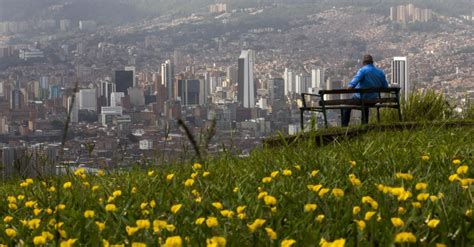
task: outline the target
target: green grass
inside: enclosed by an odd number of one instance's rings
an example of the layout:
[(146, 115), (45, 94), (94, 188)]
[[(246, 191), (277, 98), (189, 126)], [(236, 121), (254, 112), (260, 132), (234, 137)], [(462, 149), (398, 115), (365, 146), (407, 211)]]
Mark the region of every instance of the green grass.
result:
[[(191, 246), (206, 245), (206, 240), (216, 236), (223, 236), (229, 246), (279, 246), (284, 239), (294, 239), (297, 246), (317, 245), (323, 238), (328, 241), (344, 238), (348, 246), (359, 244), (365, 246), (385, 246), (393, 244), (396, 233), (411, 232), (417, 237), (417, 244), (433, 245), (439, 243), (455, 246), (474, 245), (473, 215), (466, 215), (467, 210), (474, 210), (473, 185), (463, 187), (458, 179), (452, 183), (447, 179), (463, 165), (469, 166), (467, 173), (458, 175), (460, 179), (473, 178), (474, 127), (446, 128), (428, 126), (420, 130), (386, 131), (374, 131), (350, 140), (340, 139), (323, 147), (317, 147), (311, 138), (296, 144), (275, 148), (260, 148), (251, 153), (249, 157), (242, 158), (229, 154), (223, 154), (202, 164), (202, 168), (197, 169), (191, 164), (176, 164), (150, 168), (153, 174), (137, 170), (98, 176), (88, 173), (85, 179), (79, 176), (63, 177), (61, 183), (72, 181), (72, 189), (61, 188), (61, 202), (66, 208), (60, 211), (59, 221), (65, 223), (59, 228), (68, 235), (65, 239), (77, 239), (76, 245), (96, 246), (104, 239), (113, 244), (119, 243), (129, 245), (134, 242), (142, 242), (154, 246), (172, 236), (179, 236)], [(55, 180), (36, 181), (26, 187), (19, 187), (20, 181), (13, 181), (0, 187), (0, 194), (4, 199), (0, 206), (0, 217), (13, 216), (13, 221), (0, 225), (0, 242), (12, 246), (22, 241), (31, 246), (34, 237), (45, 231), (55, 234), (54, 224), (48, 224), (56, 215), (47, 213), (48, 208), (55, 210), (57, 193), (45, 190), (55, 184)], [(135, 227), (137, 219), (164, 220), (170, 229), (153, 230), (153, 222), (150, 229), (141, 229), (132, 235), (127, 235), (126, 226)], [(380, 184), (393, 187), (403, 187), (413, 195), (406, 200), (400, 202), (396, 197), (377, 189)], [(219, 225), (215, 227), (194, 224), (197, 218), (217, 217)], [(376, 211), (372, 219), (366, 221), (365, 230), (359, 230), (353, 220), (363, 220), (367, 211)], [(117, 212), (107, 212), (104, 207), (115, 190), (119, 190), (123, 193), (109, 201), (117, 206)], [(276, 205), (270, 206), (257, 197), (263, 190), (277, 200)], [(222, 203), (223, 209), (232, 210), (235, 215), (231, 218), (224, 217), (219, 210), (212, 206), (213, 201)], [(318, 185), (331, 190), (323, 197), (308, 189), (308, 185)], [(17, 209), (8, 208), (7, 196), (17, 196), (21, 194), (27, 197), (21, 201), (16, 199)], [(20, 221), (41, 218), (41, 226), (31, 230)], [(257, 219), (266, 219), (264, 225), (252, 233), (247, 226)], [(27, 200), (37, 201), (36, 207), (43, 210), (34, 216), (32, 208), (24, 207)], [(378, 204), (377, 210), (361, 200), (365, 196), (371, 196)], [(400, 217), (404, 222), (404, 227), (397, 228), (390, 222), (392, 217)], [(348, 178), (351, 173), (361, 180), (361, 186), (353, 186)], [(399, 172), (413, 174), (413, 180), (403, 180), (395, 176)], [(277, 239), (271, 241), (264, 227), (271, 227), (277, 234)], [(440, 219), (439, 225), (432, 230), (426, 223), (427, 219)], [(421, 201), (416, 200), (421, 192), (439, 197)], [(13, 228), (17, 233), (15, 239), (5, 236), (5, 228)], [(237, 206), (245, 206), (245, 219), (240, 219), (236, 211)], [(187, 188), (183, 183), (196, 171), (193, 185)], [(331, 193), (335, 187), (344, 190), (344, 196), (338, 198)], [(304, 206), (309, 203), (316, 204), (317, 208), (312, 212), (304, 212)], [(263, 183), (261, 178), (268, 177), (275, 171), (280, 173), (268, 183)], [(420, 182), (428, 183), (428, 187), (420, 191), (415, 189), (415, 185)], [(170, 211), (171, 206), (182, 203), (180, 211), (175, 214)], [(84, 210), (94, 210), (94, 218), (84, 218)], [(105, 223), (105, 229), (99, 232), (95, 221)], [(152, 201), (156, 201), (156, 207), (140, 204)], [(358, 214), (353, 214), (354, 205), (362, 208)], [(283, 170), (291, 170), (291, 176), (283, 176)], [(421, 208), (414, 208), (412, 202), (421, 202)], [(325, 215), (321, 223), (315, 220), (318, 215)], [(175, 174), (171, 182), (166, 179), (167, 174)], [(317, 176), (311, 176), (311, 171), (319, 170)], [(204, 171), (211, 172), (207, 177), (202, 176)], [(96, 185), (100, 187), (94, 192), (90, 189)], [(459, 159), (461, 164), (453, 164), (454, 159)], [(195, 198), (201, 198), (201, 203), (196, 202)], [(352, 166), (349, 161), (355, 161), (356, 165)], [(47, 240), (51, 245), (55, 240)]]

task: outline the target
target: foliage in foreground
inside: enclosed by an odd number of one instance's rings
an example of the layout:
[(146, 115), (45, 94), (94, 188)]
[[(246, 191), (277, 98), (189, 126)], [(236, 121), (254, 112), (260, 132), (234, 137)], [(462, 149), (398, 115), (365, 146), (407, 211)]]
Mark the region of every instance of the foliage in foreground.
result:
[(249, 246), (298, 246), (317, 245), (328, 246), (332, 242), (342, 245), (377, 245), (386, 246), (394, 243), (443, 244), (458, 246), (472, 245), (474, 241), (473, 189), (473, 128), (438, 129), (429, 128), (419, 131), (373, 133), (350, 141), (342, 140), (318, 149), (311, 141), (276, 149), (261, 149), (243, 159), (224, 154), (220, 158), (201, 164), (172, 165), (150, 169), (146, 172), (135, 171), (110, 174), (88, 174), (81, 170), (57, 183), (53, 180), (40, 181), (29, 179), (0, 186), (0, 194), (4, 199), (0, 206), (0, 216), (3, 223), (0, 228), (0, 243), (12, 246), (19, 243), (27, 245), (53, 245), (57, 229), (63, 246), (80, 245), (91, 246), (117, 244), (136, 246), (154, 246), (161, 244), (166, 246), (197, 245), (220, 246), (228, 245)]

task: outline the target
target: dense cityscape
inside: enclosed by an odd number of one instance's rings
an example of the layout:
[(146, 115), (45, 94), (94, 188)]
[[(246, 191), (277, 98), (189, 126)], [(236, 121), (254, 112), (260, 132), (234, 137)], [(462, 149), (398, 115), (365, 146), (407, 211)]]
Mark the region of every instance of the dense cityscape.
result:
[[(38, 162), (37, 155), (46, 155), (53, 163), (60, 155), (71, 163), (92, 168), (109, 169), (130, 166), (141, 161), (163, 163), (188, 159), (194, 152), (182, 127), (188, 128), (200, 146), (212, 154), (230, 150), (239, 155), (246, 155), (266, 138), (280, 135), (292, 135), (300, 132), (299, 108), (301, 93), (345, 87), (359, 68), (363, 54), (372, 54), (378, 67), (384, 70), (391, 85), (401, 87), (405, 99), (411, 92), (431, 90), (444, 93), (456, 113), (460, 115), (474, 102), (474, 17), (473, 5), (467, 6), (470, 12), (457, 15), (446, 15), (426, 6), (387, 4), (377, 9), (364, 6), (331, 7), (308, 13), (304, 11), (292, 13), (284, 12), (292, 6), (281, 1), (263, 1), (256, 6), (242, 7), (223, 2), (202, 6), (196, 11), (150, 17), (131, 22), (112, 25), (93, 19), (49, 19), (45, 16), (29, 20), (1, 20), (0, 25), (0, 151), (3, 178), (18, 173), (24, 175), (50, 172), (33, 165), (18, 166), (20, 156), (24, 163)], [(337, 126), (340, 121), (339, 111), (330, 114), (330, 125)], [(48, 6), (48, 11), (61, 12), (69, 3)], [(284, 23), (274, 15), (291, 16)], [(61, 144), (65, 128), (67, 141), (63, 150)], [(317, 126), (321, 126), (321, 116), (315, 115)], [(178, 124), (178, 119), (183, 120), (184, 126)]]

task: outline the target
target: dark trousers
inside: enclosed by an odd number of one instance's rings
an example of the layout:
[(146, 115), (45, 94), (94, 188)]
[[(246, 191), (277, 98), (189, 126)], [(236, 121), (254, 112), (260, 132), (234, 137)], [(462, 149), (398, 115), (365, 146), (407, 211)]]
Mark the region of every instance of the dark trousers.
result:
[[(349, 124), (351, 115), (351, 111), (352, 109), (348, 108), (350, 109), (342, 109), (342, 114), (341, 119), (342, 125), (343, 127), (347, 127)], [(368, 124), (369, 114), (369, 108), (365, 108), (361, 110), (363, 115), (362, 120), (362, 124)]]

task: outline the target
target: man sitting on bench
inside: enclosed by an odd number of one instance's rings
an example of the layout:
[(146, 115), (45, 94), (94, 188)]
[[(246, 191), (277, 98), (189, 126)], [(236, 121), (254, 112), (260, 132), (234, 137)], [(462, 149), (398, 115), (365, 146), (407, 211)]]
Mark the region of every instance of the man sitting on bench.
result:
[[(379, 88), (388, 88), (388, 83), (386, 77), (383, 71), (377, 68), (373, 64), (373, 59), (371, 55), (365, 55), (363, 58), (363, 64), (364, 66), (360, 69), (352, 80), (348, 85), (348, 89), (356, 88), (354, 89)], [(350, 123), (351, 109), (350, 108), (342, 110), (342, 126), (345, 127)], [(363, 124), (367, 124), (369, 117), (369, 108), (362, 109), (363, 118)], [(362, 95), (363, 99), (376, 99), (378, 95), (375, 93), (367, 93)], [(352, 96), (353, 99), (361, 99), (361, 94), (357, 93)]]

